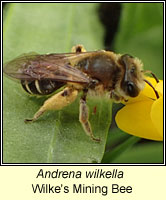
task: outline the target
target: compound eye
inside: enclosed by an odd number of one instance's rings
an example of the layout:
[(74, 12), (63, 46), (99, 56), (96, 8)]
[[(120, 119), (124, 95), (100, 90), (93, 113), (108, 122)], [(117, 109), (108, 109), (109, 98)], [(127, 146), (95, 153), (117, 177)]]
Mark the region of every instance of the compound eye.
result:
[(128, 95), (132, 97), (136, 97), (137, 96), (139, 92), (134, 83), (130, 81), (128, 81), (127, 84), (127, 91)]
[(134, 89), (133, 84), (132, 82), (128, 82), (127, 85), (127, 90), (129, 94), (133, 92)]

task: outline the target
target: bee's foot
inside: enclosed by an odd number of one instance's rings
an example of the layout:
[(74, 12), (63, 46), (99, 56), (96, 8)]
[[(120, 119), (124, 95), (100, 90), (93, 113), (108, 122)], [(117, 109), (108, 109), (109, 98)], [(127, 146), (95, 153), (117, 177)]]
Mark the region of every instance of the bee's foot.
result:
[(96, 142), (100, 142), (102, 140), (99, 138), (92, 137), (92, 139)]
[(36, 120), (32, 118), (33, 119), (25, 119), (24, 122), (27, 123), (34, 122)]

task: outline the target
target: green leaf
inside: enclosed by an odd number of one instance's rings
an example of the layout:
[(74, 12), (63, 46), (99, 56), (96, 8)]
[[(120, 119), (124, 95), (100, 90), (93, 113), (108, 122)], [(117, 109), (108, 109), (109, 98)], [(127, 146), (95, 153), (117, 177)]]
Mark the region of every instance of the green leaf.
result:
[[(4, 100), (3, 115), (3, 162), (8, 163), (83, 163), (100, 162), (104, 153), (107, 134), (111, 120), (111, 102), (107, 100), (100, 101), (101, 99), (88, 100), (88, 104), (90, 108), (90, 120), (95, 137), (101, 137), (101, 142), (97, 143), (91, 140), (84, 132), (78, 120), (79, 102), (79, 98), (68, 107), (56, 112), (49, 112), (43, 115), (39, 120), (34, 123), (28, 124), (24, 124), (24, 119), (32, 116), (39, 108), (44, 103), (45, 97), (39, 98), (31, 97), (24, 93), (20, 85), (4, 77), (3, 100)], [(5, 8), (4, 31), (4, 63), (24, 53), (33, 52), (41, 53), (62, 52), (69, 52), (72, 46), (78, 44), (83, 44), (87, 50), (102, 49), (102, 42), (103, 32), (97, 16), (96, 11), (98, 4), (88, 3), (84, 4), (70, 3), (60, 4), (62, 3), (11, 3)], [(93, 114), (93, 107), (97, 105), (97, 113)]]

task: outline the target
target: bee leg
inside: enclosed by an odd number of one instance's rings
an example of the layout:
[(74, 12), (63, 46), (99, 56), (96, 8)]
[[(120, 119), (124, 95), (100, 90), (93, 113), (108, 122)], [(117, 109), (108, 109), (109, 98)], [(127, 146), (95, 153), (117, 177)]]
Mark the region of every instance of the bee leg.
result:
[(77, 53), (86, 52), (86, 51), (84, 47), (85, 46), (78, 44), (80, 45), (73, 46), (71, 50), (72, 52)]
[(46, 100), (41, 108), (37, 111), (32, 119), (25, 119), (25, 122), (32, 122), (37, 120), (45, 111), (52, 110), (59, 110), (66, 106), (67, 106), (73, 102), (76, 98), (78, 94), (78, 91), (73, 89), (74, 88), (70, 88), (68, 87), (66, 88), (60, 92), (51, 97), (47, 100)]
[(81, 96), (80, 103), (80, 109), (79, 116), (79, 120), (82, 125), (83, 128), (87, 135), (88, 135), (92, 138), (91, 139), (97, 142), (101, 141), (100, 140), (99, 138), (95, 138), (92, 131), (90, 123), (88, 119), (89, 117), (89, 113), (88, 108), (86, 102), (86, 98), (85, 94), (82, 98)]
[(110, 98), (113, 99), (115, 103), (120, 103), (121, 101), (121, 97), (117, 95), (114, 91), (113, 89), (110, 94)]

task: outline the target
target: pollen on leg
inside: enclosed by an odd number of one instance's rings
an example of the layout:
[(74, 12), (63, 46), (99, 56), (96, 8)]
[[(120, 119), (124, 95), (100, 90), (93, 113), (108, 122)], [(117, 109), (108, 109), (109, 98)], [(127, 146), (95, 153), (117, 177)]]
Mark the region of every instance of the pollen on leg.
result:
[(26, 119), (25, 122), (32, 122), (37, 120), (45, 111), (52, 110), (59, 110), (72, 103), (77, 98), (78, 92), (77, 90), (72, 90), (74, 89), (68, 87), (66, 88), (62, 91), (54, 95), (45, 101), (43, 105), (36, 113), (32, 119)]

